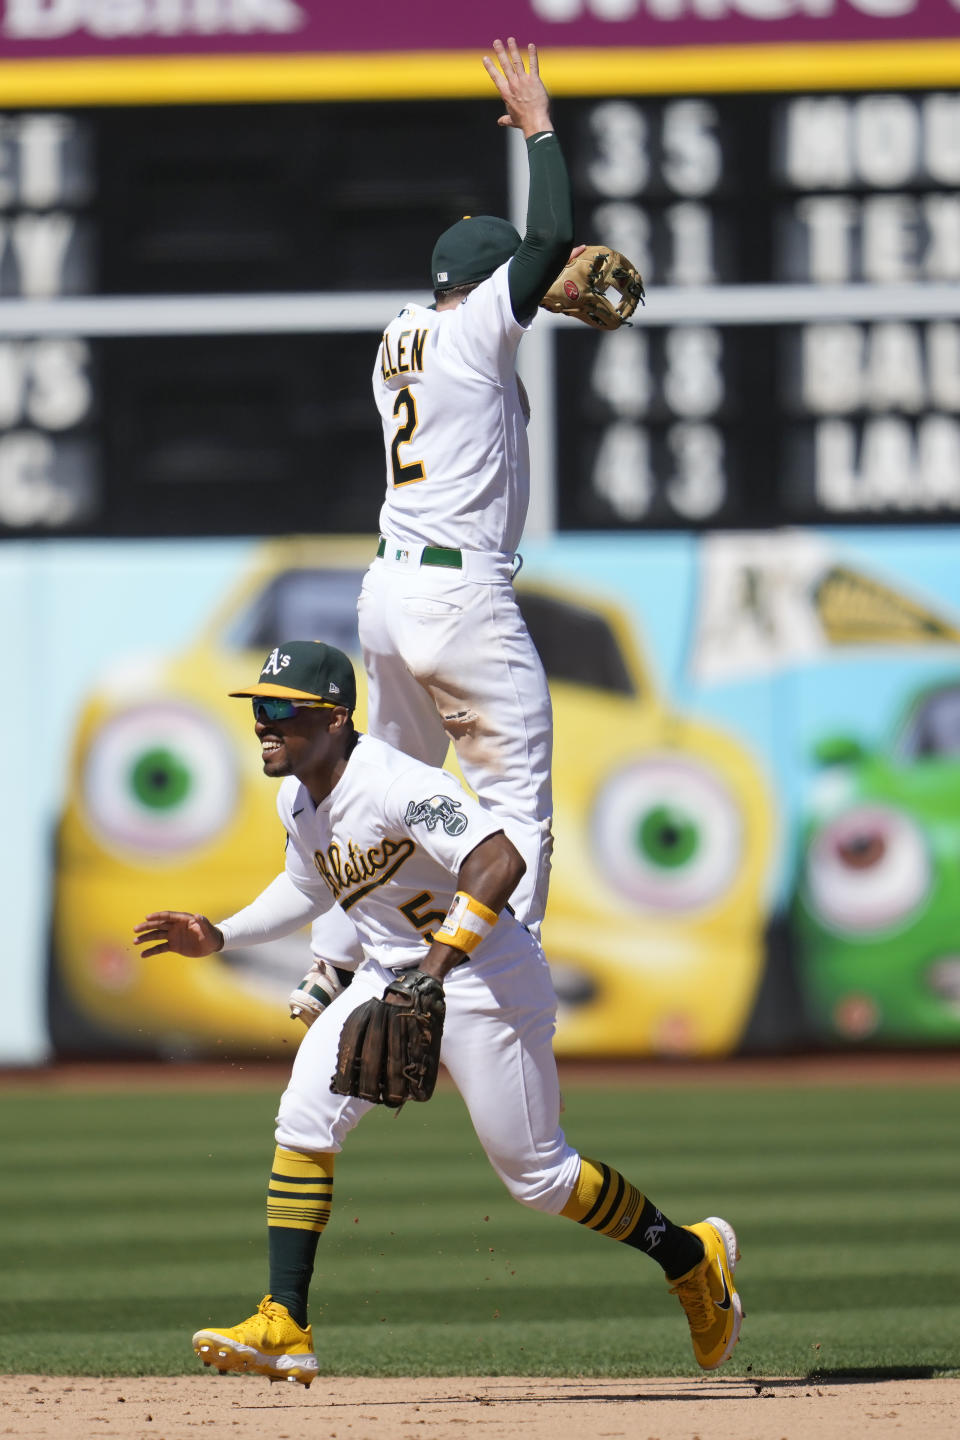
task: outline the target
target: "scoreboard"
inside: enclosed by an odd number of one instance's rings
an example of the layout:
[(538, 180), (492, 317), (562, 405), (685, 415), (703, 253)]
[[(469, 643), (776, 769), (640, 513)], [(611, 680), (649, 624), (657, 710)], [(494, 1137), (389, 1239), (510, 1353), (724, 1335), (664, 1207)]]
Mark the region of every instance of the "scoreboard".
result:
[[(802, 94), (603, 100), (557, 106), (557, 121), (570, 150), (582, 230), (622, 248), (651, 280), (648, 311), (639, 325), (598, 339), (565, 331), (559, 343), (560, 521), (567, 528), (667, 525), (745, 526), (931, 517), (960, 511), (960, 333), (956, 289), (960, 276), (960, 93), (889, 92), (876, 94)], [(677, 306), (683, 324), (659, 322), (661, 285), (676, 307), (677, 291), (695, 291), (701, 311)], [(751, 287), (738, 296), (727, 287)]]
[[(430, 100), (0, 109), (0, 536), (252, 534), (372, 530), (385, 483), (380, 427), (369, 387), (380, 331), (406, 298), (424, 299), (435, 235), (460, 214), (490, 212), (522, 218), (526, 163), (497, 131), (492, 100)], [(533, 454), (548, 453), (551, 521), (559, 530), (757, 527), (811, 523), (920, 523), (960, 516), (960, 91), (934, 89), (558, 97), (552, 107), (574, 182), (578, 239), (610, 242), (640, 266), (648, 302), (632, 327), (607, 335), (543, 314), (543, 341), (521, 347), (521, 371), (537, 401)]]

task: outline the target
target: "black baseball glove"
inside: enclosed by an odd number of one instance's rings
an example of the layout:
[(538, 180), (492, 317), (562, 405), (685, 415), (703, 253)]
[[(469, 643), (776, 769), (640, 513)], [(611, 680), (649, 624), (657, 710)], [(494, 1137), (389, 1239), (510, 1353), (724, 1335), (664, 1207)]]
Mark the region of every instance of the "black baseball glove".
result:
[(415, 969), (387, 986), (381, 999), (372, 998), (356, 1008), (346, 1019), (340, 1035), (336, 1070), (331, 1079), (331, 1091), (399, 1109), (407, 1100), (426, 1101), (432, 1096), (437, 1078), (445, 1009), (443, 986), (437, 979)]

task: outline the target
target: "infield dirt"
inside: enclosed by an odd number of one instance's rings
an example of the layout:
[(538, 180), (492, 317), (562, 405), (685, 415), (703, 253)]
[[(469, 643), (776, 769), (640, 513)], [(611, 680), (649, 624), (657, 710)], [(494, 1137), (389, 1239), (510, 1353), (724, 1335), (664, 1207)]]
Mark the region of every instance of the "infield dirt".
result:
[(891, 1380), (882, 1382), (818, 1383), (792, 1379), (755, 1381), (718, 1377), (661, 1380), (493, 1379), (317, 1379), (309, 1389), (246, 1376), (116, 1379), (5, 1376), (0, 1376), (0, 1434), (31, 1440), (87, 1440), (111, 1436), (121, 1440), (195, 1440), (199, 1432), (241, 1440), (387, 1440), (402, 1436), (432, 1440), (581, 1440), (585, 1436), (648, 1440), (856, 1440), (955, 1440), (960, 1431), (960, 1379)]

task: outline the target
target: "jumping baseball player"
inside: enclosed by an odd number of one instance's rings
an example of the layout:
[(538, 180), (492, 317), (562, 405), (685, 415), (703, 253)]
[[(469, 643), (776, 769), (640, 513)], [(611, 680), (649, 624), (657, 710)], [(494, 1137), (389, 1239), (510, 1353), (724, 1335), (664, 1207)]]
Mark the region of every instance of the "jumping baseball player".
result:
[(208, 955), (230, 943), (250, 944), (290, 933), (336, 904), (352, 917), (364, 952), (352, 984), (322, 1010), (301, 1043), (279, 1110), (268, 1195), (269, 1291), (254, 1314), (239, 1325), (198, 1330), (192, 1343), (203, 1364), (309, 1384), (319, 1371), (308, 1314), (308, 1294), (318, 1241), (331, 1213), (335, 1161), (347, 1136), (377, 1098), (390, 1106), (430, 1096), (438, 1055), (463, 1096), (481, 1144), (510, 1193), (522, 1204), (572, 1220), (648, 1255), (661, 1265), (688, 1318), (696, 1362), (708, 1370), (726, 1362), (738, 1338), (742, 1310), (732, 1277), (738, 1256), (735, 1232), (718, 1216), (687, 1227), (675, 1225), (616, 1170), (573, 1149), (559, 1125), (560, 1095), (552, 1044), (556, 1006), (546, 961), (538, 942), (505, 906), (523, 874), (525, 864), (496, 817), (472, 798), (453, 776), (354, 729), (355, 678), (345, 654), (318, 642), (281, 643), (267, 658), (257, 684), (234, 694), (251, 697), (265, 775), (282, 778), (277, 805), (287, 838), (285, 870), (249, 906), (217, 925), (196, 913), (155, 911), (134, 928), (144, 954)]
[(517, 351), (543, 296), (570, 256), (574, 226), (570, 185), (533, 44), (528, 47), (528, 70), (515, 38), (482, 60), (507, 108), (499, 124), (518, 128), (525, 137), (529, 163), (528, 213), (524, 238), (506, 220), (484, 215), (460, 219), (438, 238), (431, 259), (435, 306), (407, 305), (385, 329), (374, 365), (373, 390), (383, 426), (387, 490), (380, 516), (381, 537), (359, 599), (359, 631), (369, 683), (369, 731), (431, 765), (442, 765), (451, 739), (466, 780), (515, 842), (528, 866), (511, 902), (518, 917), (537, 933), (546, 905), (550, 862), (552, 714), (546, 675), (519, 611), (512, 586), (528, 504), (529, 476), (526, 399), (516, 371)]

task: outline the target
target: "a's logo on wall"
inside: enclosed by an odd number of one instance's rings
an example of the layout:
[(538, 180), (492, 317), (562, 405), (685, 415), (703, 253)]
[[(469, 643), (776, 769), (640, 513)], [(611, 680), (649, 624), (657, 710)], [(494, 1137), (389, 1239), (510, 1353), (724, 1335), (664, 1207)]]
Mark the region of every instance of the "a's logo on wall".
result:
[(261, 676), (270, 674), (279, 675), (285, 667), (289, 666), (291, 662), (291, 657), (286, 654), (281, 654), (278, 647), (271, 652), (261, 672)]
[(935, 642), (957, 643), (960, 633), (955, 625), (892, 587), (860, 573), (847, 565), (835, 564), (825, 571), (813, 588), (812, 599), (828, 640), (834, 644), (921, 644)]
[(460, 802), (445, 796), (437, 795), (428, 799), (409, 803), (404, 818), (406, 823), (411, 826), (422, 822), (432, 832), (440, 822), (448, 835), (457, 836), (464, 832), (468, 824), (468, 819), (461, 809)]
[(786, 531), (775, 534), (727, 534), (706, 536), (700, 546), (700, 591), (690, 656), (692, 672), (700, 683), (729, 681), (815, 661), (833, 649), (847, 646), (957, 644), (960, 639), (960, 620), (938, 604), (910, 594), (900, 583), (870, 574), (859, 562), (846, 559), (823, 537), (809, 533)]

